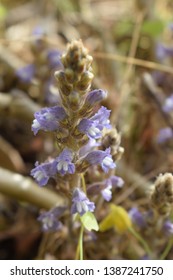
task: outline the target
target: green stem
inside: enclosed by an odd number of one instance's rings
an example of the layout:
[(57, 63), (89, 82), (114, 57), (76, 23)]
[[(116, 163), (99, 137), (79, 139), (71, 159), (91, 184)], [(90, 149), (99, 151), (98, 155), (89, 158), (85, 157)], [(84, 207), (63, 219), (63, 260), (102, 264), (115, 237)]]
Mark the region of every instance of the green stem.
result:
[(80, 233), (79, 237), (78, 244), (76, 252), (76, 256), (75, 259), (78, 260), (78, 259), (83, 260), (83, 236), (84, 228), (82, 224), (81, 226)]
[(86, 186), (84, 174), (81, 174), (82, 186), (83, 189), (86, 194)]
[(143, 246), (148, 255), (151, 256), (152, 254), (151, 250), (146, 242), (139, 233), (134, 230), (135, 229), (131, 227), (130, 229), (129, 227), (129, 230)]
[(171, 249), (173, 245), (173, 238), (171, 238), (168, 242), (166, 248), (165, 249), (161, 255), (160, 260), (164, 260), (167, 256)]

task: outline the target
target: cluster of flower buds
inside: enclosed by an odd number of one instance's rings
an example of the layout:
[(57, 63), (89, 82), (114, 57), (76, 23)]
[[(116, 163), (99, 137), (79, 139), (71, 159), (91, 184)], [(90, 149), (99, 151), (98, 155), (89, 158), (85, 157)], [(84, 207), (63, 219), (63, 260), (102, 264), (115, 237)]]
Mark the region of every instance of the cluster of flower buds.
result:
[(129, 215), (133, 223), (133, 224), (137, 226), (138, 230), (141, 230), (142, 233), (147, 235), (154, 231), (155, 235), (155, 238), (160, 238), (162, 233), (164, 237), (172, 236), (173, 232), (172, 209), (173, 211), (173, 175), (170, 173), (166, 173), (164, 174), (160, 174), (157, 178), (155, 182), (152, 186), (151, 190), (149, 203), (150, 209), (146, 211), (142, 211), (136, 207), (130, 208)]
[[(58, 181), (59, 178), (64, 179), (64, 182), (69, 182), (69, 192), (72, 193), (72, 201), (71, 214), (77, 213), (81, 216), (88, 211), (93, 212), (95, 207), (94, 202), (90, 202), (85, 191), (81, 189), (81, 174), (86, 172), (88, 168), (94, 166), (98, 167), (101, 180), (103, 177), (102, 186), (99, 191), (106, 200), (111, 200), (111, 189), (115, 186), (120, 187), (124, 184), (121, 178), (112, 175), (108, 178), (107, 174), (116, 167), (115, 160), (120, 157), (123, 151), (120, 147), (120, 138), (116, 130), (113, 134), (117, 136), (113, 138), (111, 134), (110, 115), (110, 110), (102, 106), (95, 112), (97, 104), (103, 100), (108, 94), (102, 89), (90, 90), (92, 80), (94, 76), (91, 69), (92, 58), (84, 47), (81, 41), (74, 41), (68, 45), (66, 53), (62, 56), (61, 60), (63, 65), (63, 70), (57, 71), (55, 73), (61, 101), (58, 105), (50, 108), (44, 108), (35, 113), (35, 118), (32, 125), (32, 129), (35, 135), (41, 130), (48, 131), (54, 131), (57, 140), (58, 152), (57, 157), (39, 165), (37, 161), (35, 168), (30, 172), (40, 186), (45, 186), (48, 182), (49, 178), (54, 178)], [(110, 138), (114, 140), (109, 145)]]
[(151, 196), (151, 204), (154, 210), (160, 215), (169, 216), (172, 210), (173, 206), (173, 175), (170, 173), (165, 173), (164, 175), (160, 174), (157, 179), (155, 183), (153, 192)]

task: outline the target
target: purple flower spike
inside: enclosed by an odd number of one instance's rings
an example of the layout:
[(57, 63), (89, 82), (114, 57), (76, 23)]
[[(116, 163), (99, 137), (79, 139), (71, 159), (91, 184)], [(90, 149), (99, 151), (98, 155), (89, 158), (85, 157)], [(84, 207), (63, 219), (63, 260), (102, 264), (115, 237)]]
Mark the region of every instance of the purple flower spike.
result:
[(172, 137), (173, 139), (173, 132), (171, 128), (169, 127), (165, 127), (167, 128), (164, 128), (160, 130), (158, 135), (157, 138), (157, 142), (159, 143), (163, 143), (171, 139)]
[(96, 165), (100, 164), (102, 168), (106, 173), (111, 169), (115, 168), (116, 166), (112, 159), (112, 157), (110, 153), (110, 148), (108, 148), (104, 151), (99, 150), (97, 151), (93, 151), (87, 154), (87, 155), (84, 160), (85, 161), (89, 162), (92, 165)]
[(129, 211), (129, 215), (131, 218), (133, 223), (137, 225), (138, 227), (143, 228), (147, 225), (146, 224), (145, 218), (142, 214), (138, 209), (138, 208), (135, 207), (133, 208)]
[(107, 97), (107, 92), (101, 89), (98, 89), (94, 90), (88, 93), (87, 97), (86, 98), (85, 102), (91, 104), (89, 105), (93, 105), (99, 102), (100, 102)]
[(166, 97), (165, 103), (163, 107), (164, 112), (168, 113), (172, 111), (173, 111), (173, 94), (171, 95), (167, 98)]
[(78, 188), (75, 188), (73, 192), (72, 202), (71, 213), (74, 214), (78, 213), (81, 216), (87, 212), (93, 212), (95, 208), (95, 204), (88, 199), (85, 193)]
[(35, 118), (32, 125), (32, 130), (34, 133), (35, 136), (40, 129), (47, 131), (53, 131), (58, 129), (59, 128), (59, 124), (58, 122), (64, 119), (66, 116), (65, 110), (61, 107), (59, 106), (55, 106), (50, 108), (44, 108), (40, 110), (42, 111), (37, 112), (34, 114)]
[(168, 235), (172, 235), (173, 233), (173, 223), (169, 222), (171, 221), (166, 221), (163, 226), (163, 228), (164, 232)]
[(56, 172), (53, 166), (53, 160), (52, 162), (44, 163), (43, 163), (39, 165), (37, 161), (35, 165), (36, 166), (35, 168), (31, 170), (31, 176), (33, 176), (33, 177), (40, 186), (42, 186), (46, 185), (49, 179), (49, 178), (54, 176)]
[(35, 66), (32, 64), (30, 64), (17, 70), (16, 73), (17, 77), (23, 82), (26, 83), (30, 83), (32, 80), (35, 74)]
[(100, 125), (96, 120), (95, 122), (90, 119), (85, 119), (81, 120), (81, 121), (78, 126), (79, 131), (80, 131), (85, 134), (90, 138), (97, 139), (101, 137), (101, 130), (103, 129), (102, 125)]
[(102, 130), (105, 126), (107, 128), (111, 128), (110, 121), (109, 119), (111, 110), (108, 110), (106, 107), (102, 106), (98, 111), (91, 119), (91, 120), (100, 123), (98, 124), (102, 126)]
[(42, 223), (42, 227), (43, 231), (53, 231), (60, 230), (62, 227), (62, 223), (59, 221), (58, 220), (59, 216), (64, 212), (66, 208), (64, 207), (58, 207), (51, 209), (52, 210), (46, 212), (42, 214), (38, 217), (38, 221), (39, 221)]
[(60, 174), (64, 176), (65, 174), (70, 173), (68, 174), (73, 174), (75, 171), (75, 166), (73, 162), (72, 164), (73, 155), (72, 151), (68, 149), (64, 149), (56, 159), (55, 158), (54, 167), (56, 164), (56, 169)]

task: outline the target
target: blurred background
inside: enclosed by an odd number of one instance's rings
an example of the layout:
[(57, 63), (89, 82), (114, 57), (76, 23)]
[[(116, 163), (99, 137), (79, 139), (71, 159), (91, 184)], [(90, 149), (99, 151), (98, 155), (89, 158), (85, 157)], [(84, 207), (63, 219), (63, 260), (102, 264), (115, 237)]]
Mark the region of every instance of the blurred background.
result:
[[(74, 233), (70, 235), (69, 229), (65, 225), (62, 232), (43, 234), (37, 219), (38, 214), (44, 205), (40, 205), (38, 201), (33, 204), (28, 200), (22, 199), (17, 193), (17, 187), (29, 176), (36, 160), (43, 161), (54, 151), (54, 140), (50, 134), (39, 133), (36, 137), (32, 134), (31, 128), (34, 112), (45, 106), (51, 106), (58, 101), (58, 93), (53, 75), (54, 71), (61, 68), (60, 58), (68, 42), (74, 39), (82, 39), (85, 46), (94, 59), (93, 63), (94, 77), (93, 88), (101, 88), (108, 91), (108, 96), (103, 105), (112, 110), (111, 117), (112, 124), (121, 134), (122, 142), (125, 152), (117, 167), (117, 175), (121, 176), (125, 182), (123, 189), (114, 191), (113, 201), (122, 206), (128, 211), (135, 206), (145, 210), (149, 210), (148, 199), (145, 194), (147, 187), (153, 183), (158, 174), (173, 171), (172, 132), (173, 124), (171, 103), (166, 102), (173, 92), (173, 4), (171, 0), (51, 0), (39, 0), (35, 1), (19, 0), (0, 0), (0, 7), (0, 259), (74, 259), (77, 242)], [(90, 235), (86, 236), (85, 244), (86, 258), (91, 259), (140, 259), (146, 253), (134, 237), (129, 237), (131, 242), (123, 235), (118, 235), (111, 231), (94, 236)], [(159, 234), (153, 246), (156, 257), (165, 245), (166, 239)], [(171, 110), (164, 110), (164, 106), (169, 103)], [(173, 251), (166, 257), (172, 259)], [(144, 237), (150, 239), (151, 232)], [(104, 216), (104, 206), (100, 214)], [(16, 188), (16, 192), (11, 189)]]

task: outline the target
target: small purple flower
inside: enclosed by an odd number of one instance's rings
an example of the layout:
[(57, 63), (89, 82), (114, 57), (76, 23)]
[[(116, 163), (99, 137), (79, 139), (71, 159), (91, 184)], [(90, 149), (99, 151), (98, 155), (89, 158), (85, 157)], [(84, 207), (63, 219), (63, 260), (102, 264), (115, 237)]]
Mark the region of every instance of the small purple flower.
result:
[(160, 130), (158, 135), (157, 138), (157, 142), (159, 143), (163, 143), (171, 139), (172, 137), (173, 139), (173, 132), (171, 128), (169, 127), (165, 127), (167, 128), (164, 128)]
[(99, 150), (97, 151), (93, 151), (87, 154), (87, 155), (84, 159), (84, 161), (86, 161), (90, 163), (92, 165), (96, 165), (100, 164), (102, 168), (106, 173), (111, 169), (115, 168), (116, 166), (112, 159), (112, 157), (110, 153), (110, 148), (108, 148), (104, 151)]
[(30, 64), (26, 66), (18, 69), (16, 72), (17, 77), (23, 82), (26, 83), (30, 83), (32, 80), (35, 74), (35, 66), (32, 64)]
[(59, 92), (57, 86), (56, 88), (55, 83), (53, 79), (54, 78), (47, 80), (44, 84), (43, 92), (45, 97), (45, 101), (50, 104), (55, 105), (53, 104), (59, 105), (61, 103), (60, 98)]
[(79, 151), (79, 156), (82, 157), (89, 153), (91, 151), (96, 147), (100, 146), (101, 145), (97, 142), (96, 141), (95, 139), (91, 138), (90, 138), (87, 144), (82, 147), (81, 148)]
[(170, 221), (166, 221), (163, 226), (163, 228), (164, 232), (168, 235), (172, 235), (173, 233), (173, 223)]
[(58, 129), (59, 127), (59, 121), (63, 120), (66, 116), (65, 110), (62, 107), (58, 106), (53, 106), (55, 107), (45, 108), (44, 108), (34, 114), (35, 118), (32, 125), (32, 130), (34, 133), (35, 136), (40, 129), (47, 131), (53, 131)]
[(173, 111), (173, 94), (171, 95), (167, 98), (166, 98), (165, 102), (163, 106), (163, 111), (168, 113), (172, 111)]
[(84, 215), (85, 213), (89, 211), (89, 212), (93, 212), (95, 208), (95, 204), (89, 200), (84, 192), (78, 188), (75, 188), (73, 192), (72, 203), (71, 212), (72, 214), (76, 214), (76, 213), (80, 214), (80, 216)]
[(146, 226), (146, 221), (144, 215), (138, 210), (139, 209), (135, 207), (133, 208), (129, 211), (129, 215), (131, 218), (133, 223), (137, 225), (138, 227), (143, 228)]
[(66, 208), (64, 207), (58, 207), (54, 208), (49, 211), (45, 212), (38, 217), (38, 222), (39, 220), (42, 224), (42, 227), (43, 231), (53, 231), (60, 230), (62, 227), (62, 223), (59, 221), (58, 220), (59, 216), (61, 216), (63, 212), (64, 212)]
[(108, 109), (102, 106), (99, 110), (94, 116), (89, 119), (82, 119), (79, 124), (78, 127), (79, 131), (80, 131), (85, 134), (90, 138), (97, 139), (101, 137), (101, 133), (104, 127), (109, 128), (111, 127), (110, 124), (109, 118), (110, 114), (110, 110), (106, 110)]
[(98, 124), (102, 126), (102, 130), (105, 126), (105, 128), (111, 128), (110, 121), (109, 119), (111, 110), (109, 110), (105, 107), (103, 105), (93, 117), (91, 117), (91, 120), (100, 123)]
[(103, 197), (106, 201), (110, 201), (112, 197), (112, 188), (115, 187), (119, 187), (121, 188), (123, 186), (124, 182), (122, 178), (117, 176), (112, 176), (110, 177), (104, 181), (105, 188), (102, 191), (101, 189), (101, 193)]
[(79, 124), (78, 127), (79, 131), (80, 131), (85, 134), (90, 138), (97, 139), (101, 137), (101, 132), (103, 128), (102, 125), (99, 124), (98, 121), (93, 121), (90, 119), (82, 119)]
[[(122, 178), (117, 176), (113, 176), (115, 175), (111, 176), (105, 180), (104, 181), (96, 182), (88, 186), (87, 191), (88, 194), (93, 195), (97, 195), (101, 193), (104, 199), (108, 201), (111, 199), (111, 193), (113, 188), (121, 188), (123, 186), (124, 182)], [(105, 199), (105, 195), (107, 196)], [(107, 191), (104, 192), (104, 190), (105, 190)], [(103, 191), (103, 194), (102, 192)]]
[(101, 193), (103, 197), (106, 201), (110, 201), (112, 197), (112, 185), (110, 181), (108, 179), (106, 188), (104, 188), (101, 192)]
[(93, 106), (94, 105), (99, 102), (100, 102), (107, 97), (107, 92), (101, 89), (98, 89), (94, 90), (88, 93), (87, 97), (86, 98), (85, 103), (88, 103)]
[(31, 170), (31, 176), (33, 176), (33, 177), (40, 186), (42, 186), (46, 185), (50, 177), (54, 177), (54, 176), (56, 172), (54, 168), (53, 163), (54, 161), (51, 162), (43, 163), (39, 165), (37, 161), (35, 164), (35, 168)]
[(60, 154), (55, 160), (54, 162), (54, 166), (56, 166), (56, 170), (63, 176), (68, 173), (71, 174), (73, 174), (75, 171), (75, 166), (73, 162), (72, 164), (73, 156), (73, 152), (69, 149), (64, 149)]
[(113, 175), (114, 176), (112, 176), (107, 180), (110, 180), (113, 187), (117, 187), (120, 188), (124, 185), (124, 181), (121, 177)]

